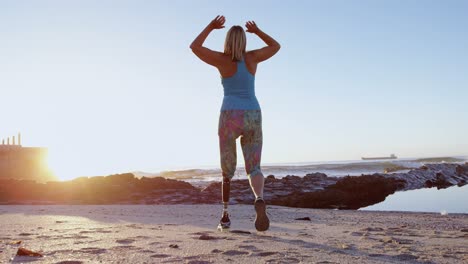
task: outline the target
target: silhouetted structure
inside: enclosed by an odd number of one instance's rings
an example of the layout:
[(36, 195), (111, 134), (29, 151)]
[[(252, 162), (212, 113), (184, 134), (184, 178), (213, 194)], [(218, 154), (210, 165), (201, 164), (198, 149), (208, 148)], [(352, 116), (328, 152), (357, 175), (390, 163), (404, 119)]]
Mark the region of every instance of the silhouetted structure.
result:
[(35, 180), (41, 182), (55, 179), (55, 178), (50, 171), (47, 165), (47, 158), (48, 152), (47, 148), (37, 147), (23, 147), (21, 144), (21, 135), (18, 133), (18, 144), (16, 144), (15, 137), (12, 137), (12, 144), (10, 144), (10, 138), (8, 137), (5, 145), (5, 140), (2, 140), (2, 144), (0, 146), (0, 178), (25, 179)]

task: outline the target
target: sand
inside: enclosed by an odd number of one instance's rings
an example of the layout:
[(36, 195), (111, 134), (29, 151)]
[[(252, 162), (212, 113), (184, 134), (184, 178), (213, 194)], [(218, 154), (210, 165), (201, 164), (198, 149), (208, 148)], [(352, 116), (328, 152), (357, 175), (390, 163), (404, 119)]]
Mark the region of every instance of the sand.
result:
[[(253, 227), (254, 210), (252, 205), (230, 205), (232, 225), (231, 232), (216, 231), (221, 205), (33, 205), (17, 206), (0, 206), (0, 262), (69, 263), (268, 263), (468, 263), (468, 214), (454, 214), (397, 212), (347, 211), (293, 208), (269, 206), (270, 228), (267, 232), (257, 232)], [(44, 257), (15, 256), (19, 247), (42, 253)], [(310, 220), (294, 220), (308, 216)]]

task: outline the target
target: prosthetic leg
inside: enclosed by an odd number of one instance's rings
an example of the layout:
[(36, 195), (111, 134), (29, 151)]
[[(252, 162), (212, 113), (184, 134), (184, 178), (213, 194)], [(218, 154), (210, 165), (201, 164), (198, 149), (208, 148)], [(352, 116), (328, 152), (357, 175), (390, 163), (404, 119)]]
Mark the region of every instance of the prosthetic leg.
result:
[(222, 189), (223, 210), (222, 218), (221, 218), (219, 226), (218, 224), (218, 229), (225, 229), (229, 228), (231, 223), (229, 217), (228, 211), (228, 207), (230, 195), (230, 178), (225, 176), (223, 176)]

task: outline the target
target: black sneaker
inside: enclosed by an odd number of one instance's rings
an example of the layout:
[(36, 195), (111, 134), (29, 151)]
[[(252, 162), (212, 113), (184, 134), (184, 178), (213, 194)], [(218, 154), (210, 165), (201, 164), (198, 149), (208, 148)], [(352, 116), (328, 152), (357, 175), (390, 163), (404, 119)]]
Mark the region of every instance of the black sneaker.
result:
[(265, 201), (261, 198), (257, 199), (256, 198), (254, 205), (256, 213), (255, 226), (258, 232), (259, 231), (264, 231), (268, 230), (269, 226), (269, 221), (268, 217), (266, 213), (266, 205)]
[(229, 218), (229, 214), (226, 212), (224, 212), (222, 217), (221, 219), (218, 227), (224, 229), (230, 228), (231, 222)]

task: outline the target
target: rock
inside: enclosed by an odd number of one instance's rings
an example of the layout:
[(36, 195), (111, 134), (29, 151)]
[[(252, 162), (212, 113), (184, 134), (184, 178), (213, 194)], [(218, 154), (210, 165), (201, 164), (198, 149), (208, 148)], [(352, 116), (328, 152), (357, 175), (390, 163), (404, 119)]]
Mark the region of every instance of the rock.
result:
[(403, 166), (396, 165), (392, 167), (388, 167), (384, 169), (384, 172), (385, 174), (398, 171), (406, 170), (410, 170), (412, 168), (410, 168)]
[(315, 173), (310, 173), (305, 175), (304, 178), (309, 179), (322, 179), (327, 178), (327, 175), (323, 173), (317, 172)]
[(405, 185), (405, 181), (389, 177), (385, 177), (380, 175), (365, 175), (363, 176), (347, 176), (340, 179), (336, 183), (326, 187), (325, 190), (312, 192), (295, 192), (270, 202), (270, 204), (294, 207), (311, 208), (323, 208), (356, 209), (383, 201), (386, 197)]
[(309, 217), (304, 217), (300, 218), (296, 218), (295, 220), (302, 220), (307, 221), (311, 221), (311, 218)]
[(172, 248), (178, 248), (180, 247), (176, 244), (170, 244), (169, 247)]
[(457, 175), (460, 176), (466, 174), (466, 170), (463, 166), (459, 165), (457, 165), (456, 170), (455, 169)]
[(349, 245), (345, 244), (341, 244), (341, 248), (346, 250), (351, 248)]
[[(323, 173), (309, 173), (302, 177), (291, 175), (281, 178), (277, 178), (273, 175), (267, 175), (265, 182), (264, 198), (268, 204), (310, 208), (323, 208), (356, 209), (383, 201), (385, 197), (399, 190), (410, 190), (435, 186), (439, 188), (444, 188), (455, 185), (464, 186), (468, 181), (468, 164), (436, 163), (438, 164), (426, 164), (419, 168), (404, 173), (398, 172), (390, 174), (378, 173), (369, 175), (338, 177), (329, 177)], [(221, 178), (217, 181), (196, 187), (187, 182), (159, 177), (150, 178), (145, 176), (139, 179), (130, 173), (105, 176), (83, 177), (71, 181), (39, 183), (31, 181), (0, 179), (0, 203), (4, 204), (15, 203), (28, 203), (32, 201), (36, 204), (46, 203), (67, 204), (205, 204), (217, 204), (221, 202)], [(247, 179), (237, 180), (231, 180), (231, 204), (253, 204), (254, 198)], [(206, 186), (203, 190), (200, 186)]]
[(437, 189), (443, 189), (451, 186), (453, 185), (449, 182), (444, 174), (440, 172), (437, 172), (434, 180), (427, 180), (425, 183), (426, 187), (430, 188), (435, 187), (437, 187)]
[(112, 184), (125, 184), (133, 181), (134, 179), (135, 181), (135, 176), (131, 173), (126, 173), (122, 174), (118, 174), (110, 175), (105, 177), (105, 180)]
[(25, 248), (19, 247), (16, 255), (18, 256), (22, 256), (37, 257), (42, 257), (44, 256), (40, 253), (29, 250)]

